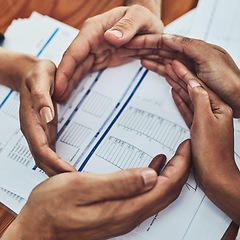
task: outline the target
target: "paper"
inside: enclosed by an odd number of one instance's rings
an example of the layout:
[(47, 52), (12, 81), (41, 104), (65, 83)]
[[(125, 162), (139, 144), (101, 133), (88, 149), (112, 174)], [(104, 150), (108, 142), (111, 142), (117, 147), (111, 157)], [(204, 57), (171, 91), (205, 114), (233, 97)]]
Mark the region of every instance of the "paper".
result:
[[(71, 163), (78, 169), (86, 171), (105, 173), (127, 168), (147, 166), (153, 157), (160, 153), (165, 153), (170, 160), (180, 142), (189, 137), (189, 132), (183, 120), (177, 110), (170, 95), (170, 87), (158, 75), (151, 73), (140, 67), (138, 62), (131, 63), (114, 69), (107, 69), (102, 72), (90, 74), (78, 87), (73, 93), (67, 104), (58, 107), (59, 113), (57, 152), (63, 159)], [(163, 239), (215, 239), (223, 234), (230, 222), (229, 218), (219, 210), (213, 206), (197, 186), (191, 174), (179, 198), (166, 209), (143, 223), (128, 235), (119, 237), (118, 239), (159, 239), (159, 233)], [(13, 101), (19, 101), (18, 94), (0, 88), (4, 95), (0, 100), (3, 104), (0, 108), (0, 119), (5, 119), (4, 123), (0, 128), (1, 133), (12, 124), (11, 130), (8, 134), (8, 138), (0, 137), (0, 171), (4, 171), (13, 176), (6, 181), (6, 174), (0, 174), (0, 185), (9, 193), (0, 198), (4, 203), (19, 212), (21, 207), (8, 199), (12, 192), (26, 200), (32, 188), (47, 177), (41, 170), (34, 168), (34, 162), (29, 152), (26, 142), (19, 129), (17, 104)], [(14, 21), (6, 34), (6, 48), (30, 53), (42, 58), (49, 58), (58, 65), (64, 51), (76, 35), (78, 31), (47, 17), (34, 13), (29, 20)], [(204, 17), (197, 11), (202, 11), (205, 1), (201, 0), (202, 6), (176, 21), (176, 25), (172, 24), (164, 31), (178, 34), (191, 36), (191, 29)], [(14, 39), (25, 31), (26, 40), (15, 43)], [(10, 112), (6, 104), (17, 107)], [(32, 34), (31, 29), (35, 29), (39, 30), (37, 35)], [(202, 226), (209, 233), (204, 235), (203, 230), (197, 226)], [(207, 31), (204, 27), (200, 32), (205, 36)], [(206, 213), (210, 220), (207, 225), (205, 219)], [(20, 203), (24, 204), (25, 200)]]
[[(153, 157), (160, 153), (164, 153), (170, 158), (174, 153), (179, 143), (189, 137), (189, 132), (174, 104), (170, 95), (170, 87), (156, 74), (148, 72), (140, 66), (139, 62), (134, 62), (117, 68), (108, 69), (89, 76), (84, 85), (79, 87), (80, 94), (73, 97), (68, 104), (60, 108), (60, 116), (59, 131), (57, 143), (57, 151), (61, 157), (82, 170), (105, 173), (127, 168), (147, 166)], [(16, 115), (18, 111), (17, 107), (10, 115), (4, 112), (6, 104), (18, 106), (14, 101), (19, 98), (16, 93), (11, 93), (7, 100), (2, 106), (1, 111), (5, 118), (11, 119), (16, 122), (11, 124), (14, 128), (11, 138), (11, 144), (5, 144), (1, 152), (1, 157), (8, 161), (1, 161), (0, 169), (6, 171), (13, 176), (9, 182), (5, 183), (5, 187), (26, 199), (33, 187), (46, 178), (45, 174), (39, 169), (32, 170), (34, 166), (34, 162), (30, 154), (25, 140), (20, 131), (15, 131), (19, 124)], [(162, 230), (162, 236), (174, 238), (183, 236), (191, 221), (200, 202), (204, 195), (198, 187), (191, 176), (185, 186), (181, 196), (176, 202), (156, 216), (143, 223), (136, 231), (143, 239), (154, 238), (160, 223)], [(55, 44), (50, 45), (52, 41), (63, 41), (55, 32), (56, 27), (51, 25), (51, 30), (42, 36), (41, 46), (36, 46), (34, 41), (29, 47), (39, 56), (51, 56), (50, 52), (56, 52)], [(177, 227), (177, 231), (168, 231), (167, 226), (170, 222)], [(5, 39), (9, 49), (12, 43), (8, 43), (8, 34), (12, 37), (10, 29)], [(184, 213), (186, 222), (182, 223), (181, 218), (176, 217)], [(108, 151), (115, 147), (115, 153), (109, 157)], [(96, 150), (90, 159), (89, 155), (94, 147)], [(2, 174), (1, 184), (7, 180)], [(94, 162), (94, 158), (99, 158), (98, 163)], [(24, 51), (24, 47), (19, 46), (19, 50)], [(101, 139), (101, 143), (97, 148), (96, 145)], [(153, 131), (159, 126), (159, 132)], [(39, 29), (41, 28), (40, 20), (38, 21)], [(5, 121), (6, 125), (11, 121)], [(100, 167), (96, 165), (101, 162)], [(54, 62), (59, 62), (56, 58)], [(144, 95), (145, 91), (149, 93)], [(88, 157), (90, 161), (86, 162)], [(92, 164), (96, 166), (91, 168)]]

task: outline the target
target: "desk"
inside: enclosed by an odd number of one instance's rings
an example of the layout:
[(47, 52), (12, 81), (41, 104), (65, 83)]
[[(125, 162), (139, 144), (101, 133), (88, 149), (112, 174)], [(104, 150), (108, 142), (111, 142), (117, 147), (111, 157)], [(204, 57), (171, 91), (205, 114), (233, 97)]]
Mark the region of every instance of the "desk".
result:
[[(123, 4), (124, 0), (115, 0), (113, 1), (105, 0), (66, 0), (9, 0), (0, 0), (1, 9), (0, 10), (0, 32), (4, 32), (11, 23), (13, 19), (29, 17), (32, 11), (36, 11), (42, 14), (47, 15), (61, 21), (74, 27), (80, 29), (85, 19), (92, 16), (96, 15)], [(165, 25), (169, 23), (175, 19), (196, 6), (198, 0), (163, 0), (162, 9), (162, 18)], [(14, 219), (15, 217), (13, 213), (8, 209), (6, 209), (0, 202), (0, 236)], [(227, 240), (231, 240), (235, 239), (237, 228), (236, 224), (231, 224), (223, 239)]]

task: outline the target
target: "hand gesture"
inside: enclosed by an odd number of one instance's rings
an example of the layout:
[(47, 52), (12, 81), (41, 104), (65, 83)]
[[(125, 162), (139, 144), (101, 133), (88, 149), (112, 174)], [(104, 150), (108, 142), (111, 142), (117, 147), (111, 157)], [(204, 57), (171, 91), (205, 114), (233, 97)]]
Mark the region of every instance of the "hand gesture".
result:
[(196, 75), (211, 89), (225, 101), (233, 109), (234, 117), (240, 117), (240, 71), (229, 54), (223, 49), (217, 46), (202, 41), (174, 35), (158, 34), (154, 35), (149, 35), (139, 36), (126, 45), (127, 49), (123, 49), (118, 52), (122, 57), (134, 56), (142, 59), (142, 65), (147, 68), (162, 75), (165, 75), (165, 66), (175, 60), (182, 62), (190, 70)]
[(240, 210), (239, 206), (240, 196), (238, 189), (240, 173), (234, 159), (234, 144), (233, 121), (233, 113), (231, 108), (220, 98), (213, 92), (204, 85), (204, 83), (191, 72), (181, 63), (175, 60), (172, 64), (166, 65), (166, 78), (173, 88), (172, 94), (175, 102), (191, 131), (191, 140), (192, 156), (195, 178), (198, 184), (206, 194), (214, 203), (231, 217), (236, 223), (240, 224), (239, 217)]
[(38, 167), (44, 170), (48, 175), (52, 175), (63, 172), (72, 171), (77, 171), (74, 167), (60, 158), (55, 152), (55, 146), (57, 131), (57, 118), (56, 105), (52, 101), (52, 96), (54, 89), (54, 82), (56, 67), (50, 60), (37, 60), (26, 73), (22, 77), (20, 92), (20, 115), (21, 129), (27, 140), (31, 151)]
[[(190, 145), (189, 141), (185, 141), (178, 149), (175, 156), (168, 163), (159, 176), (151, 168), (130, 169), (107, 175), (101, 175), (89, 173), (66, 173), (60, 174), (49, 179), (42, 183), (34, 189), (29, 198), (27, 203), (22, 210), (17, 218), (9, 228), (2, 239), (14, 239), (18, 237), (25, 240), (32, 239), (33, 235), (37, 235), (42, 239), (56, 240), (79, 239), (80, 236), (83, 240), (98, 239), (106, 239), (120, 235), (129, 232), (146, 219), (164, 209), (173, 201), (177, 198), (182, 188), (188, 177), (190, 165)], [(150, 165), (158, 172), (163, 166), (165, 162), (165, 157), (159, 154)]]
[(54, 95), (56, 100), (59, 102), (65, 102), (69, 97), (72, 90), (84, 76), (91, 71), (95, 71), (110, 66), (116, 66), (127, 62), (130, 60), (128, 59), (120, 57), (116, 54), (116, 49), (130, 41), (136, 34), (155, 33), (160, 33), (163, 29), (163, 25), (160, 19), (146, 8), (139, 5), (135, 5), (128, 7), (119, 7), (111, 10), (103, 14), (88, 19), (83, 26), (78, 35), (69, 47), (64, 54), (56, 75), (55, 91)]

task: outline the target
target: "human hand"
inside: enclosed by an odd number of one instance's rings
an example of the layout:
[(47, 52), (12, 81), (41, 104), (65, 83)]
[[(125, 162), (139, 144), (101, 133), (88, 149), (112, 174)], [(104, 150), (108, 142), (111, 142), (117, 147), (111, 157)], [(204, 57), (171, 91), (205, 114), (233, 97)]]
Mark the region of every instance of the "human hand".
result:
[(59, 102), (65, 102), (70, 95), (72, 90), (78, 83), (81, 79), (85, 77), (87, 73), (105, 68), (106, 67), (119, 65), (129, 61), (129, 59), (120, 57), (115, 53), (116, 49), (131, 40), (136, 34), (155, 33), (163, 32), (163, 25), (160, 19), (143, 6), (138, 5), (134, 5), (129, 7), (119, 7), (97, 16), (87, 19), (78, 35), (69, 47), (64, 54), (56, 74), (55, 92), (54, 93), (55, 99)]
[(22, 74), (21, 78), (20, 97), (20, 115), (21, 129), (27, 140), (31, 151), (38, 167), (44, 170), (49, 176), (68, 171), (77, 171), (74, 167), (60, 158), (55, 152), (55, 146), (57, 131), (57, 112), (51, 98), (54, 90), (54, 82), (56, 67), (50, 60), (40, 60), (36, 59), (28, 70)]
[(234, 112), (234, 117), (240, 117), (240, 71), (229, 54), (223, 49), (215, 45), (209, 44), (203, 41), (197, 40), (175, 35), (160, 34), (158, 35), (147, 35), (137, 37), (129, 43), (126, 47), (129, 50), (123, 49), (118, 52), (121, 56), (141, 56), (142, 60), (142, 65), (147, 68), (162, 75), (165, 75), (165, 65), (172, 62), (173, 60), (177, 60), (181, 62), (196, 75), (211, 89), (224, 100), (227, 104), (231, 106)]
[[(66, 173), (60, 174), (49, 179), (42, 183), (34, 189), (29, 198), (27, 203), (22, 210), (17, 218), (3, 236), (3, 240), (8, 239), (22, 239), (27, 240), (37, 236), (42, 239), (60, 240), (77, 239), (105, 239), (123, 234), (130, 231), (140, 224), (144, 220), (160, 211), (166, 207), (177, 198), (182, 188), (188, 177), (190, 162), (190, 142), (186, 141), (179, 146), (176, 154), (166, 166), (159, 176), (151, 168), (130, 169), (107, 175), (101, 175), (89, 173)], [(165, 157), (159, 154), (150, 165), (158, 172), (163, 166), (165, 162)]]
[(232, 109), (226, 104), (214, 93), (209, 89), (192, 73), (182, 64), (175, 60), (171, 65), (166, 65), (167, 80), (173, 88), (173, 98), (191, 131), (191, 140), (192, 156), (195, 178), (197, 183), (211, 200), (235, 221), (239, 224), (240, 209), (239, 205), (240, 197), (238, 186), (240, 182), (240, 176), (238, 168), (235, 163), (234, 158), (234, 144), (233, 121)]

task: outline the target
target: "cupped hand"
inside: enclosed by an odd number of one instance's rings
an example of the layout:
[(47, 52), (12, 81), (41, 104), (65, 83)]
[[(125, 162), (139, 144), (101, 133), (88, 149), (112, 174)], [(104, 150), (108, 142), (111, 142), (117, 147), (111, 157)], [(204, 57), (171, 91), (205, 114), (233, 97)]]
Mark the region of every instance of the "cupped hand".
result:
[(155, 33), (160, 33), (163, 29), (163, 25), (160, 19), (146, 8), (139, 5), (135, 5), (128, 7), (119, 7), (97, 16), (87, 19), (78, 35), (69, 47), (64, 54), (56, 75), (55, 91), (54, 95), (56, 100), (59, 102), (65, 102), (69, 97), (72, 90), (84, 76), (91, 71), (95, 71), (110, 66), (114, 66), (129, 62), (128, 58), (121, 57), (116, 54), (116, 49), (130, 41), (136, 34)]
[(163, 166), (166, 159), (164, 155), (158, 155), (150, 165), (156, 170), (148, 168), (130, 169), (107, 175), (101, 175), (89, 173), (66, 173), (60, 174), (49, 179), (42, 183), (33, 190), (26, 204), (13, 224), (7, 231), (3, 238), (3, 240), (10, 236), (14, 237), (15, 235), (22, 236), (24, 240), (32, 239), (33, 234), (47, 240), (47, 239), (56, 240), (79, 239), (79, 235), (84, 240), (95, 239), (105, 239), (127, 233), (140, 224), (141, 222), (165, 208), (173, 201), (177, 198), (189, 175), (190, 161), (190, 141), (185, 141), (178, 149), (175, 156), (170, 160), (158, 177), (157, 173)]
[(63, 172), (70, 171), (77, 171), (74, 167), (60, 158), (55, 152), (55, 146), (57, 131), (57, 118), (56, 105), (52, 101), (52, 96), (54, 89), (54, 82), (56, 67), (50, 60), (36, 60), (29, 70), (22, 76), (20, 91), (20, 115), (21, 129), (27, 140), (31, 151), (38, 167), (44, 170), (48, 175), (52, 175)]
[(181, 62), (196, 75), (212, 90), (224, 100), (227, 104), (231, 106), (234, 112), (234, 117), (240, 117), (240, 71), (231, 57), (225, 50), (215, 45), (209, 44), (203, 41), (175, 35), (161, 34), (157, 34), (153, 35), (149, 35), (139, 36), (134, 39), (122, 49), (118, 53), (123, 57), (132, 57), (134, 56), (142, 59), (142, 65), (147, 68), (162, 75), (165, 75), (165, 68), (166, 64), (170, 63), (174, 60), (177, 60)]
[(198, 184), (212, 201), (226, 213), (235, 221), (239, 223), (240, 210), (239, 205), (240, 195), (238, 190), (238, 186), (240, 182), (240, 174), (234, 159), (234, 144), (233, 121), (233, 113), (231, 108), (220, 98), (217, 95), (204, 85), (204, 83), (191, 72), (180, 62), (174, 61), (172, 65), (166, 65), (167, 80), (173, 86), (173, 97), (175, 102), (191, 131), (191, 140), (192, 156), (195, 178)]

